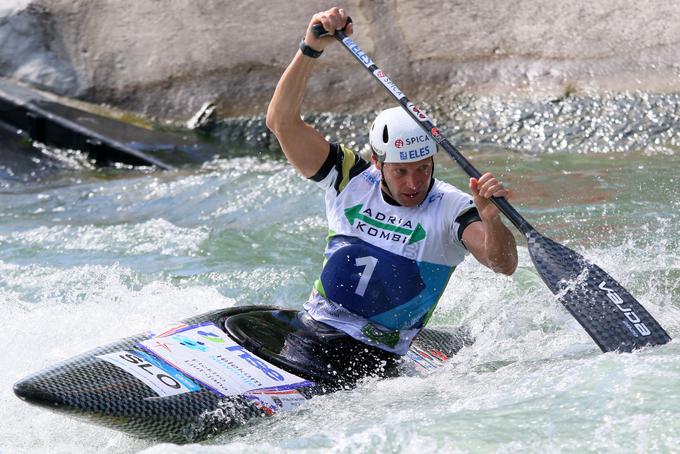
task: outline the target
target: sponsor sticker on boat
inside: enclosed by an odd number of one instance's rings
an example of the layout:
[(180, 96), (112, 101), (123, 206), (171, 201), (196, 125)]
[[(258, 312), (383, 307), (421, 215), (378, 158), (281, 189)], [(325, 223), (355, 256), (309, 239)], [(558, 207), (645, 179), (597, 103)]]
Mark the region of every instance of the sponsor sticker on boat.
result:
[(136, 377), (154, 391), (157, 395), (163, 397), (196, 391), (200, 390), (200, 386), (171, 366), (142, 351), (121, 351), (97, 356), (96, 357), (115, 365)]
[(186, 375), (199, 382), (220, 396), (240, 395), (250, 391), (270, 388), (283, 389), (293, 389), (297, 387), (312, 385), (309, 381), (287, 372), (267, 362), (253, 354), (237, 343), (211, 322), (187, 327), (162, 337), (156, 337), (140, 342), (138, 346), (158, 357)]
[(256, 390), (244, 395), (244, 397), (252, 402), (257, 407), (261, 409), (267, 414), (272, 414), (281, 411), (290, 411), (296, 409), (307, 399), (296, 390), (292, 389), (286, 390)]
[(442, 367), (447, 358), (443, 353), (436, 351), (429, 353), (422, 349), (412, 345), (411, 349), (408, 351), (407, 356), (414, 361), (416, 365), (426, 371), (431, 371)]

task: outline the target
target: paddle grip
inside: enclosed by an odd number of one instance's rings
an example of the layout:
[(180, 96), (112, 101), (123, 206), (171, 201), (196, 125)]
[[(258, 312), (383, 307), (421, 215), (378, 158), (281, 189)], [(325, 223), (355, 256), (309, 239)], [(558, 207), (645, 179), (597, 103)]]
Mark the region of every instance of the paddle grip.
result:
[[(320, 38), (322, 37), (331, 35), (330, 32), (326, 31), (322, 24), (318, 23), (312, 26), (312, 32), (316, 38)], [(345, 31), (348, 25), (352, 23), (352, 19), (348, 15), (347, 20), (345, 25), (346, 26), (342, 28), (343, 33)]]

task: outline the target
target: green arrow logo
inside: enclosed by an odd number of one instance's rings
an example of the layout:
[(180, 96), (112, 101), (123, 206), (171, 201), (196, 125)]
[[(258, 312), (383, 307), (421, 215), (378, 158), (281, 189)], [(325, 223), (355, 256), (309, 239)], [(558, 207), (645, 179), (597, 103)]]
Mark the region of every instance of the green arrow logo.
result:
[(383, 223), (361, 213), (363, 207), (362, 203), (358, 205), (345, 209), (345, 215), (352, 226), (356, 220), (361, 220), (368, 224), (381, 229), (396, 232), (410, 237), (408, 243), (409, 244), (415, 243), (425, 238), (426, 236), (426, 231), (419, 223), (413, 231), (409, 229), (391, 224)]

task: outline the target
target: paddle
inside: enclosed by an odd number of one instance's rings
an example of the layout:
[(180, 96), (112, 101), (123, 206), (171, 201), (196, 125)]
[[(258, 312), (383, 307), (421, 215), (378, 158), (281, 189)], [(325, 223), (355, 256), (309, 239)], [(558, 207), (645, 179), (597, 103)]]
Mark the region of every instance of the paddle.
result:
[[(526, 238), (531, 259), (544, 282), (582, 326), (603, 352), (613, 351), (628, 352), (641, 347), (668, 343), (671, 338), (659, 324), (629, 292), (603, 270), (574, 251), (540, 234), (516, 211), (506, 199), (493, 197), (492, 201), (500, 210)], [(434, 125), (430, 118), (411, 102), (397, 86), (341, 29), (333, 35), (385, 88), (436, 143), (444, 149), (470, 177), (479, 178), (481, 174), (444, 136)], [(328, 34), (320, 23), (312, 28), (316, 36), (320, 37)]]

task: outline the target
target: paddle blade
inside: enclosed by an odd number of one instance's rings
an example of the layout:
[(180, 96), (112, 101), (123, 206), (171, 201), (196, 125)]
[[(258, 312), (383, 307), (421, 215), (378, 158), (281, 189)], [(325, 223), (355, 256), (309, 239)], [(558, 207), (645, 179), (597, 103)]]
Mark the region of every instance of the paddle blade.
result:
[(670, 341), (670, 337), (654, 318), (645, 310), (643, 306), (616, 281), (599, 267), (593, 264), (572, 250), (532, 230), (527, 233), (528, 247), (533, 262), (545, 283), (583, 327), (604, 352), (613, 351), (628, 352), (641, 347), (664, 344)]

